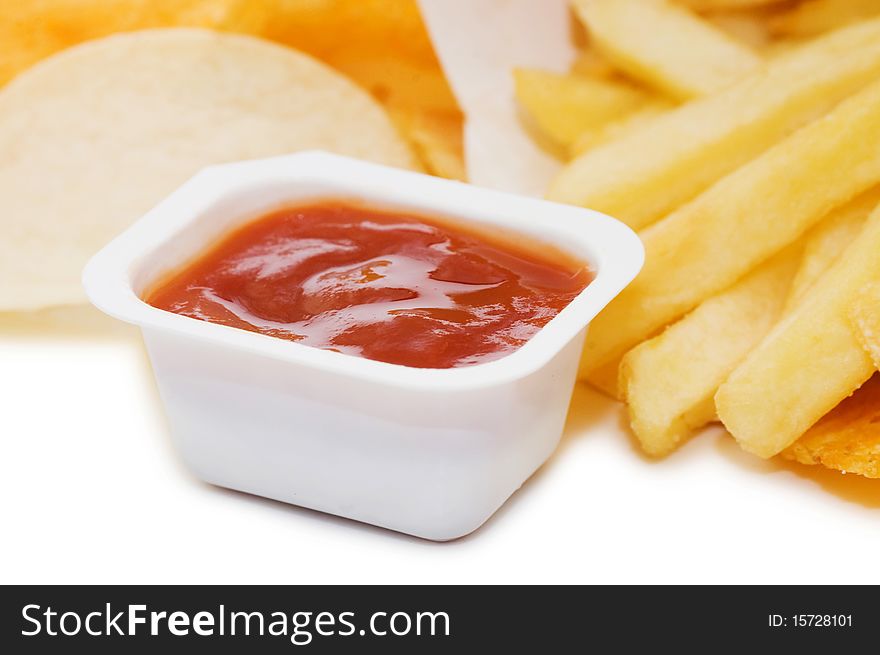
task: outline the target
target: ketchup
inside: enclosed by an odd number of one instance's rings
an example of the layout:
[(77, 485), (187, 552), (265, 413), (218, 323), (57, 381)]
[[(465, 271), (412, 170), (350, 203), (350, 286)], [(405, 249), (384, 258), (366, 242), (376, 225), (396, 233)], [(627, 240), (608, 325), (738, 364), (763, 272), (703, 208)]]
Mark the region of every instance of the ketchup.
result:
[(201, 256), (148, 293), (144, 301), (155, 307), (190, 317), (365, 358), (419, 368), (446, 368), (467, 366), (495, 360), (518, 349), (574, 299), (593, 280), (590, 268), (546, 247), (526, 247), (425, 217), (330, 202), (280, 210), (238, 228)]

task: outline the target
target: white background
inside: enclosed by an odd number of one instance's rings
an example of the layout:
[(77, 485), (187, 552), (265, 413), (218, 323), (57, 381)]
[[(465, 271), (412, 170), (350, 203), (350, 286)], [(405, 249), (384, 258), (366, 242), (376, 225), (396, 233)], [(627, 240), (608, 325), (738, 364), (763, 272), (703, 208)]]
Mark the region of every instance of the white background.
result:
[(843, 582), (880, 582), (880, 482), (782, 462), (764, 462), (743, 452), (719, 429), (709, 430), (672, 457), (655, 463), (640, 456), (622, 427), (620, 407), (584, 387), (577, 390), (565, 436), (555, 456), (483, 528), (461, 540), (440, 545), (203, 484), (184, 471), (172, 447), (145, 354), (136, 331), (86, 310), (59, 310), (37, 317), (0, 316), (0, 496), (2, 500), (0, 583), (444, 583)]

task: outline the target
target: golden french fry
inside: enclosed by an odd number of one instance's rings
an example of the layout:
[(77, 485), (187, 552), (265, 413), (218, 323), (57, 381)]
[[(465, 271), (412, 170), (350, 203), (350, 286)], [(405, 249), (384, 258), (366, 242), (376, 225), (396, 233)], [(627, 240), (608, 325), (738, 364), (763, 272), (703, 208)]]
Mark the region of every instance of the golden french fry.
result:
[[(880, 477), (880, 395), (880, 377), (876, 376), (847, 399), (843, 401), (782, 453), (783, 457), (805, 464), (820, 464), (826, 467), (873, 477)], [(801, 265), (794, 281), (787, 305), (789, 311), (798, 304), (812, 286), (855, 238), (862, 229), (869, 212), (880, 203), (880, 192), (876, 188), (834, 212), (805, 236), (806, 245)], [(866, 337), (867, 333), (880, 335), (880, 284), (874, 283), (861, 290), (850, 308), (850, 319), (876, 366), (880, 369), (880, 347)]]
[(685, 9), (662, 0), (574, 0), (575, 11), (588, 28), (592, 44), (615, 65), (630, 75), (676, 98), (687, 99), (718, 91), (758, 68), (762, 59), (749, 48)]
[(618, 383), (620, 360), (615, 360), (592, 372), (585, 380), (589, 384), (601, 392), (610, 397), (619, 400), (623, 400)]
[(880, 87), (878, 81), (842, 103), (824, 118), (807, 126), (745, 166), (725, 178), (690, 203), (641, 233), (646, 249), (646, 263), (638, 277), (591, 322), (583, 358), (585, 373), (621, 355), (648, 336), (697, 306), (701, 301), (728, 287), (757, 264), (795, 240), (831, 210), (880, 182)]
[(790, 37), (792, 38), (779, 38), (771, 40), (762, 51), (762, 54), (769, 60), (789, 54), (807, 45), (813, 39), (807, 38)]
[(785, 458), (809, 465), (819, 464), (848, 473), (854, 473), (871, 478), (880, 478), (880, 374), (875, 374), (868, 382), (839, 404), (781, 454)]
[(578, 136), (585, 131), (605, 124), (642, 106), (648, 99), (648, 95), (631, 85), (607, 79), (592, 78), (579, 75), (564, 75), (533, 69), (516, 69), (514, 73), (515, 89), (517, 100), (541, 133), (556, 145), (567, 149)]
[(592, 78), (612, 78), (619, 79), (620, 75), (618, 71), (600, 54), (593, 47), (587, 47), (580, 50), (571, 65), (569, 69), (570, 74), (584, 76)]
[(788, 36), (805, 37), (813, 36), (875, 16), (880, 15), (880, 3), (876, 0), (809, 0), (770, 20), (769, 27), (774, 33)]
[(862, 346), (848, 315), (854, 300), (865, 285), (880, 278), (880, 207), (871, 216), (861, 234), (812, 288), (796, 309), (787, 316), (742, 363), (719, 389), (715, 399), (719, 418), (744, 449), (763, 457), (770, 457), (785, 449), (839, 403), (862, 385), (875, 371), (874, 363)]
[(799, 268), (792, 283), (786, 306), (787, 310), (794, 309), (813, 285), (830, 267), (839, 256), (861, 232), (867, 218), (880, 202), (880, 186), (862, 194), (852, 201), (836, 209), (826, 218), (809, 230), (804, 238), (805, 242), (804, 251)]
[(616, 120), (586, 131), (580, 134), (571, 145), (569, 151), (572, 158), (576, 157), (591, 149), (627, 135), (643, 127), (668, 111), (673, 107), (670, 103), (659, 100), (648, 102), (642, 107)]
[(792, 278), (799, 262), (801, 248), (799, 244), (790, 247), (750, 273), (728, 289), (706, 300), (692, 312), (657, 336), (638, 345), (623, 357), (620, 367), (620, 390), (627, 404), (632, 428), (646, 453), (662, 457), (675, 449), (694, 431), (715, 419), (714, 395), (719, 386), (736, 366), (767, 333), (781, 314)]
[(859, 292), (850, 308), (850, 319), (856, 330), (861, 343), (871, 357), (875, 367), (880, 371), (880, 277)]
[(795, 130), (826, 111), (880, 75), (880, 19), (830, 34), (788, 55), (773, 60), (762, 71), (716, 95), (690, 103), (613, 142), (587, 152), (566, 166), (550, 187), (549, 199), (593, 208), (619, 218), (635, 228), (642, 228), (684, 203)]
[(466, 177), (462, 138), (462, 117), (460, 113), (432, 112), (410, 107), (392, 107), (388, 108), (394, 122), (413, 147), (426, 171), (437, 176), (464, 181)]
[(744, 44), (748, 47), (766, 56), (765, 50), (769, 46), (771, 39), (766, 19), (761, 13), (750, 10), (741, 10), (739, 11), (727, 11), (710, 13), (704, 16), (712, 25), (734, 39)]

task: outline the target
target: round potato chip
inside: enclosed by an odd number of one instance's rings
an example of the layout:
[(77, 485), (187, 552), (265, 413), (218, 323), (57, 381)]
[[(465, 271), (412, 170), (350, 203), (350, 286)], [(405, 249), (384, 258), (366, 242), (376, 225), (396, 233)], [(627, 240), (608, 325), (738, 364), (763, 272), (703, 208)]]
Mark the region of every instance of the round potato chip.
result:
[(18, 310), (84, 302), (79, 273), (90, 255), (201, 168), (211, 164), (277, 155), (305, 149), (321, 149), (399, 167), (414, 167), (413, 155), (380, 106), (365, 92), (329, 68), (299, 52), (250, 37), (192, 29), (166, 29), (131, 33), (89, 42), (56, 55), (18, 77), (0, 94), (0, 310)]

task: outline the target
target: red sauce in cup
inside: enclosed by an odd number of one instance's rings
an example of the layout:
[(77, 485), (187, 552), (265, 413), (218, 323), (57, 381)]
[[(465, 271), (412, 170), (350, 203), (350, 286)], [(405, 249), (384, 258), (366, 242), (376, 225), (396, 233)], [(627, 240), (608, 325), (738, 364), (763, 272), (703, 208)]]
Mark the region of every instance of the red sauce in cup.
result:
[(564, 308), (593, 280), (591, 269), (545, 246), (517, 243), (417, 215), (383, 211), (334, 202), (278, 210), (238, 228), (197, 259), (150, 291), (144, 299), (152, 306), (178, 314), (374, 360), (421, 368), (446, 368), (466, 366), (495, 360), (517, 350)]

